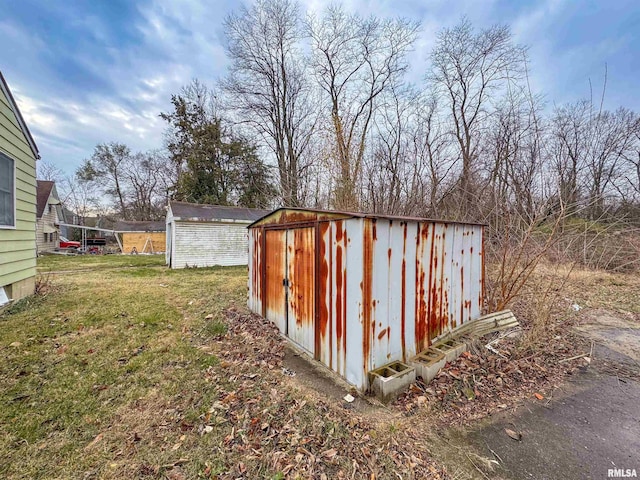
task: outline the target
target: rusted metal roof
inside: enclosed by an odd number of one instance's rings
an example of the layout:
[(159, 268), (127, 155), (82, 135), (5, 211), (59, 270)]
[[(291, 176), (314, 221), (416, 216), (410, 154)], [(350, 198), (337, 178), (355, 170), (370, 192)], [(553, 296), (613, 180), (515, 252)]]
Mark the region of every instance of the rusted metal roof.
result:
[[(486, 224), (475, 222), (469, 222), (439, 219), (433, 219), (422, 217), (403, 216), (371, 213), (353, 212), (294, 207), (281, 207), (266, 214), (249, 225), (248, 229), (258, 224), (271, 223), (298, 223), (306, 221), (358, 218), (384, 219), (393, 221), (438, 222), (451, 224), (472, 225), (485, 226)], [(272, 215), (274, 218), (274, 222), (270, 222)]]
[(271, 210), (255, 209), (242, 207), (201, 204), (197, 204), (185, 202), (171, 201), (169, 204), (174, 219), (180, 221), (190, 221), (205, 222), (222, 221), (226, 220), (252, 222), (269, 214)]

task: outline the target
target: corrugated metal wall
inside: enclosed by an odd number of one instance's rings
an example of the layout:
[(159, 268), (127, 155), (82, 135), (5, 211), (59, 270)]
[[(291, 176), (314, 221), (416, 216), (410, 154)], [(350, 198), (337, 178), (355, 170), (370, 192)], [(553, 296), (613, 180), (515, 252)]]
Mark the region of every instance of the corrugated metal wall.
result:
[(174, 221), (172, 268), (184, 268), (188, 265), (200, 267), (246, 265), (248, 264), (248, 245), (246, 224), (238, 223), (222, 223), (186, 222)]
[[(278, 230), (269, 230), (268, 222), (251, 229), (249, 280), (249, 307), (254, 312), (264, 314), (263, 302), (269, 303), (266, 316), (277, 324), (281, 331), (312, 354), (315, 358), (360, 388), (368, 388), (367, 372), (394, 361), (406, 360), (425, 348), (438, 336), (480, 315), (483, 301), (483, 226), (438, 222), (424, 222), (368, 218), (351, 218), (341, 220), (323, 221), (300, 228), (278, 224)], [(287, 290), (285, 277), (297, 277), (291, 270), (291, 259), (303, 254), (298, 248), (312, 250), (317, 259), (310, 268), (310, 252), (306, 252), (304, 280), (307, 284), (302, 294), (294, 281)], [(289, 269), (282, 267), (270, 274), (262, 271), (262, 263), (270, 265), (289, 265)], [(308, 320), (310, 291), (316, 298), (313, 321)], [(292, 327), (297, 321), (306, 333), (302, 336)], [(304, 241), (290, 241), (303, 235)], [(313, 334), (313, 349), (308, 346)], [(312, 241), (311, 230), (317, 240)]]

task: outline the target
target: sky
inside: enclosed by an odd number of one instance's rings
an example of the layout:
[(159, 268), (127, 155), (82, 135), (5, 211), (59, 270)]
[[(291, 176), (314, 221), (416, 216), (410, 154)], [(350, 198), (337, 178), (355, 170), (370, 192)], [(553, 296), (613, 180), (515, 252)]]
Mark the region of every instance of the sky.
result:
[[(224, 52), (223, 19), (242, 3), (234, 0), (182, 0), (178, 1), (134, 0), (0, 0), (0, 66), (38, 146), (43, 160), (70, 174), (92, 153), (96, 144), (115, 141), (127, 144), (135, 151), (162, 148), (165, 125), (158, 115), (171, 110), (170, 97), (195, 77), (212, 87), (225, 74), (228, 62)], [(497, 23), (510, 25), (516, 42), (529, 47), (531, 84), (534, 91), (544, 94), (548, 108), (590, 96), (590, 80), (595, 97), (601, 97), (605, 68), (608, 72), (605, 107), (611, 109), (623, 106), (640, 112), (640, 4), (635, 0), (580, 1), (574, 0), (507, 1), (500, 0), (346, 0), (342, 3), (347, 10), (387, 18), (401, 16), (422, 22), (420, 35), (410, 56), (409, 78), (417, 81), (423, 78), (428, 66), (428, 58), (439, 30), (457, 24), (464, 15), (478, 28), (486, 28)], [(320, 13), (329, 2), (317, 0), (301, 0), (302, 9)]]

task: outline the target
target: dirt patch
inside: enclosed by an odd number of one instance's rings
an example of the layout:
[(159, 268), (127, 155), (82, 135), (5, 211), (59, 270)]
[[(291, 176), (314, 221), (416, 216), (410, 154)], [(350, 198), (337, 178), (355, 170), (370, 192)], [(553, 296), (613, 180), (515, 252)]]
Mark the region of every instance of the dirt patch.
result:
[[(640, 324), (635, 313), (627, 313), (613, 312), (602, 309), (586, 310), (579, 323), (575, 328), (606, 349), (600, 349), (596, 352), (610, 362), (617, 362), (636, 369), (636, 374), (640, 377)], [(621, 355), (612, 355), (609, 349), (620, 354)]]
[[(287, 342), (283, 364), (285, 369), (284, 374), (290, 378), (290, 383), (299, 388), (304, 389), (307, 394), (323, 400), (333, 402), (336, 406), (363, 414), (380, 414), (385, 415), (388, 410), (385, 406), (372, 397), (362, 396), (355, 388), (344, 381), (334, 373), (329, 370), (323, 365), (315, 361)], [(343, 398), (348, 394), (354, 398), (354, 402), (348, 402)]]

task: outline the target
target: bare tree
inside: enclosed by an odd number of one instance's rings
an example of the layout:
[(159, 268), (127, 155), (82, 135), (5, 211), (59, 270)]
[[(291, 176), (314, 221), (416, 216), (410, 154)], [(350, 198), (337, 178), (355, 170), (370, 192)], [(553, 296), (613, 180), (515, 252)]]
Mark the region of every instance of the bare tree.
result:
[(636, 117), (633, 129), (633, 146), (624, 155), (624, 163), (615, 186), (622, 199), (623, 203), (629, 206), (636, 207), (638, 216), (636, 220), (640, 225), (640, 117)]
[(54, 164), (49, 162), (45, 160), (39, 160), (37, 163), (37, 178), (40, 180), (44, 180), (58, 182), (62, 180), (64, 176), (64, 172)]
[(124, 177), (124, 171), (131, 155), (131, 151), (126, 145), (113, 142), (108, 144), (98, 144), (95, 148), (94, 152), (91, 158), (85, 160), (76, 172), (76, 176), (81, 180), (86, 182), (97, 181), (99, 180), (106, 194), (113, 197), (117, 208), (125, 220), (129, 220), (128, 212), (126, 202), (126, 197)]
[(126, 193), (126, 202), (127, 216), (133, 220), (152, 220), (164, 218), (164, 207), (168, 199), (168, 193), (173, 183), (171, 163), (167, 157), (157, 150), (148, 152), (133, 154), (123, 167), (123, 176), (127, 186)]
[(303, 202), (302, 184), (301, 177), (306, 175), (310, 161), (306, 155), (315, 125), (315, 113), (312, 107), (312, 92), (307, 81), (306, 61), (301, 51), (300, 43), (304, 35), (298, 3), (291, 0), (259, 0), (249, 8), (242, 6), (238, 12), (227, 17), (225, 24), (227, 51), (231, 61), (229, 74), (221, 85), (231, 97), (230, 106), (240, 114), (242, 121), (250, 125), (264, 140), (276, 157), (282, 200), (287, 206), (300, 206)]
[(400, 81), (407, 68), (405, 56), (415, 41), (418, 24), (404, 19), (382, 20), (374, 17), (364, 18), (358, 15), (348, 14), (339, 6), (333, 6), (328, 8), (320, 18), (309, 18), (308, 28), (312, 43), (314, 75), (328, 102), (331, 129), (333, 140), (333, 152), (337, 166), (337, 175), (333, 201), (333, 207), (344, 209), (357, 209), (360, 205), (358, 188), (361, 176), (368, 135), (379, 97)]
[(72, 211), (77, 218), (73, 219), (67, 219), (70, 223), (84, 225), (87, 217), (92, 215), (96, 210), (104, 210), (99, 206), (101, 198), (94, 182), (90, 181), (82, 180), (76, 175), (67, 175), (59, 180), (57, 185), (61, 203), (66, 208)]
[(511, 32), (507, 26), (495, 26), (476, 33), (468, 20), (464, 18), (457, 26), (445, 29), (439, 34), (437, 43), (431, 55), (432, 66), (429, 78), (441, 94), (447, 101), (453, 133), (459, 146), (462, 162), (459, 185), (463, 207), (470, 210), (473, 204), (474, 196), (473, 176), (478, 160), (481, 135), (491, 112), (490, 105), (496, 94), (505, 88), (508, 83), (521, 77), (525, 58), (525, 49), (513, 43)]
[(487, 172), (488, 191), (492, 193), (492, 201), (501, 204), (508, 204), (513, 206), (521, 217), (530, 219), (539, 214), (539, 202), (544, 199), (543, 189), (543, 173), (544, 167), (541, 149), (545, 133), (544, 125), (541, 120), (543, 106), (541, 98), (534, 96), (525, 88), (515, 85), (509, 87), (501, 102), (497, 106), (492, 116), (483, 151)]
[(553, 117), (551, 151), (552, 160), (558, 180), (560, 199), (568, 206), (577, 206), (581, 200), (589, 207), (585, 212), (590, 219), (601, 218), (605, 211), (606, 198), (619, 190), (622, 165), (632, 152), (638, 120), (635, 114), (627, 109), (621, 108), (614, 112), (595, 110), (590, 100), (582, 100), (556, 109)]
[(443, 199), (447, 193), (445, 185), (454, 164), (457, 153), (450, 148), (452, 138), (442, 126), (438, 112), (437, 98), (430, 92), (421, 92), (409, 87), (394, 88), (385, 96), (385, 100), (374, 117), (374, 126), (372, 130), (371, 151), (366, 157), (366, 173), (367, 195), (364, 207), (373, 211), (404, 215), (427, 216), (437, 216)]
[(619, 171), (623, 160), (630, 153), (634, 140), (634, 130), (638, 119), (633, 112), (624, 108), (620, 108), (614, 112), (602, 111), (591, 118), (588, 136), (589, 144), (587, 163), (590, 208), (589, 213), (591, 219), (600, 218), (605, 212), (605, 204), (607, 197), (613, 193), (613, 185), (619, 177)]

